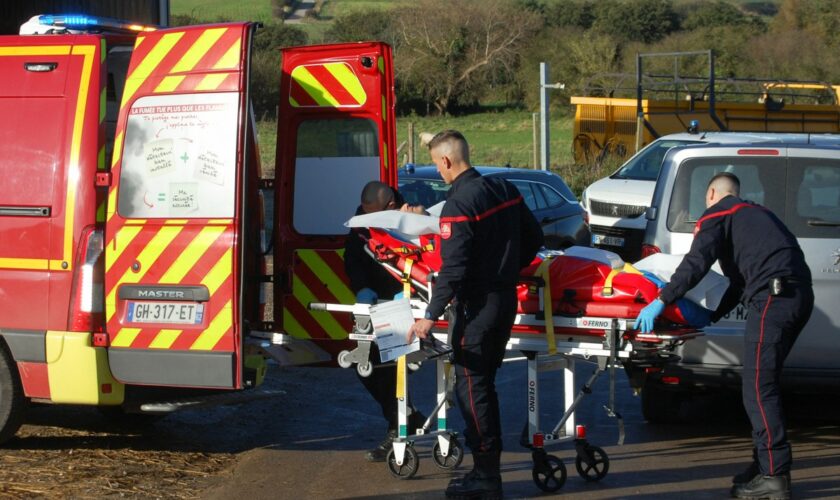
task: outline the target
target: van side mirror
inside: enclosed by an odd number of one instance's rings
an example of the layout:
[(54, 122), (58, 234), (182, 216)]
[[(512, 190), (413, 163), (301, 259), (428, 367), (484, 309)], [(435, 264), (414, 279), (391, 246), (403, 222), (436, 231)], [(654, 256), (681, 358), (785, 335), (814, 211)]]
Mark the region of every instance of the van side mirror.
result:
[(645, 211), (645, 218), (648, 220), (655, 220), (657, 216), (658, 211), (657, 207), (653, 206), (649, 207), (647, 207)]

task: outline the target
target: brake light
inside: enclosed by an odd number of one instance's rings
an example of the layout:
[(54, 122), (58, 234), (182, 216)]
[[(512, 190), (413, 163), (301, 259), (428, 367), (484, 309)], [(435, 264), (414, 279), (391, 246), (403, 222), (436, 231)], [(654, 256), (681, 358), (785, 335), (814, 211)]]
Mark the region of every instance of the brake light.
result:
[(661, 251), (656, 245), (643, 244), (641, 250), (641, 259), (657, 253), (661, 253)]
[(69, 331), (90, 332), (101, 332), (103, 327), (104, 311), (102, 254), (104, 249), (104, 238), (102, 230), (97, 229), (93, 226), (88, 226), (82, 232), (78, 253), (76, 257), (71, 294), (70, 308), (68, 312), (68, 327)]
[(763, 155), (778, 156), (780, 152), (776, 149), (739, 149), (737, 153), (739, 155)]
[(680, 378), (676, 376), (665, 376), (661, 377), (661, 379), (662, 384), (673, 385), (679, 385), (680, 381)]

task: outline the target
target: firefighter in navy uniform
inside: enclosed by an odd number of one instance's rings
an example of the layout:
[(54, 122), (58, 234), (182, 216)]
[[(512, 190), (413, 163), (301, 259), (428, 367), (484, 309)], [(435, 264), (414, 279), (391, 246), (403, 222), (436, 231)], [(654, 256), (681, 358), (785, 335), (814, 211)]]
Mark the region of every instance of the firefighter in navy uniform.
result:
[[(345, 272), (349, 278), (351, 290), (355, 293), (357, 303), (375, 304), (378, 299), (390, 300), (403, 289), (402, 285), (363, 250), (371, 236), (367, 228), (353, 228), (346, 238), (344, 260)], [(383, 416), (388, 424), (388, 429), (385, 437), (379, 445), (366, 453), (366, 460), (373, 462), (384, 462), (397, 434), (398, 409), (396, 395), (396, 367), (391, 365), (375, 368), (369, 377), (357, 376), (363, 385), (380, 406)], [(361, 205), (357, 208), (356, 215), (399, 209), (416, 213), (425, 213), (423, 206), (408, 206), (398, 192), (386, 184), (378, 181), (370, 181), (363, 189), (361, 195)], [(409, 429), (415, 429), (421, 426), (426, 418), (409, 404)], [(375, 344), (371, 348), (371, 360), (379, 360), (379, 354)]]
[(790, 495), (791, 449), (786, 437), (779, 382), (784, 361), (811, 314), (814, 299), (810, 272), (796, 238), (772, 212), (765, 208), (739, 198), (740, 183), (737, 177), (729, 173), (721, 173), (712, 178), (707, 189), (706, 200), (707, 210), (697, 222), (692, 246), (674, 273), (670, 283), (661, 290), (659, 297), (641, 311), (636, 321), (636, 327), (645, 332), (652, 330), (654, 320), (666, 305), (681, 297), (702, 279), (717, 259), (731, 284), (710, 320), (716, 321), (733, 309), (738, 302), (743, 302), (749, 310), (746, 326), (742, 378), (742, 398), (753, 429), (753, 461), (747, 469), (733, 478), (732, 496), (738, 498), (760, 498), (787, 499)]
[(450, 312), (453, 329), (457, 399), (466, 425), (465, 440), (473, 455), (474, 469), (465, 476), (451, 481), (446, 491), (447, 497), (468, 498), (500, 498), (502, 494), (500, 463), (502, 444), (498, 399), (495, 387), (495, 374), (501, 364), (517, 308), (516, 286), (520, 270), (530, 263), (543, 242), (542, 230), (515, 187), (502, 179), (484, 178), (470, 165), (468, 143), (460, 132), (449, 130), (438, 134), (428, 143), (431, 157), (444, 181), (451, 185), (440, 219), (442, 263), (424, 319), (418, 320), (407, 333), (409, 342), (416, 336), (426, 338), (436, 320), (453, 298), (454, 315)]

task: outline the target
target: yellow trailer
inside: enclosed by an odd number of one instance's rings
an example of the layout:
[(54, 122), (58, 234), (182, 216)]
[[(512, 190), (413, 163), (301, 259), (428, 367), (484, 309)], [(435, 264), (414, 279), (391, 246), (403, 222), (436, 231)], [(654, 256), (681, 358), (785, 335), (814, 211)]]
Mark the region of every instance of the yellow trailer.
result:
[[(665, 85), (637, 72), (636, 98), (592, 97), (575, 96), (570, 99), (575, 109), (573, 152), (577, 164), (588, 164), (599, 161), (608, 156), (626, 157), (662, 135), (686, 131), (693, 120), (698, 122), (700, 131), (779, 132), (840, 133), (840, 86), (814, 82), (791, 82), (730, 79), (715, 81), (713, 74), (713, 57), (710, 52), (702, 52), (710, 58), (710, 76), (702, 78), (681, 76), (677, 71)], [(668, 54), (640, 54), (637, 64), (641, 69), (641, 58), (648, 56), (678, 56), (684, 53)], [(752, 86), (752, 92), (732, 91), (737, 85), (741, 88), (748, 84)], [(654, 98), (643, 98), (647, 93)], [(696, 90), (698, 82), (704, 85)]]

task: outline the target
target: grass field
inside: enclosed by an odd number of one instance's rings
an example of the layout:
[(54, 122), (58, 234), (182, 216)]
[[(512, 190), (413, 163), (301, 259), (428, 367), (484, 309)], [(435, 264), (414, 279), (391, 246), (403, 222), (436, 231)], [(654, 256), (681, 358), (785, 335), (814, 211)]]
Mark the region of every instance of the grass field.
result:
[[(509, 164), (515, 167), (533, 168), (531, 113), (519, 111), (480, 113), (459, 117), (424, 117), (414, 116), (397, 118), (398, 145), (406, 142), (408, 123), (413, 122), (415, 134), (426, 132), (435, 133), (445, 129), (452, 128), (462, 131), (470, 142), (471, 146), (472, 163), (476, 165), (494, 165), (501, 166)], [(590, 183), (605, 175), (614, 168), (614, 163), (598, 167), (575, 166), (572, 161), (571, 146), (573, 119), (567, 116), (556, 116), (551, 121), (551, 156), (552, 170), (560, 174), (578, 195)], [(276, 143), (276, 124), (272, 120), (258, 123), (262, 164), (267, 176), (273, 175)], [(427, 149), (419, 146), (419, 139), (415, 138), (416, 149), (415, 164), (430, 164)], [(399, 153), (398, 164), (403, 166), (407, 157), (405, 147)]]
[(205, 21), (215, 21), (221, 18), (233, 21), (259, 21), (265, 23), (279, 22), (272, 15), (270, 0), (170, 0), (170, 12), (174, 15), (189, 15), (197, 19)]

